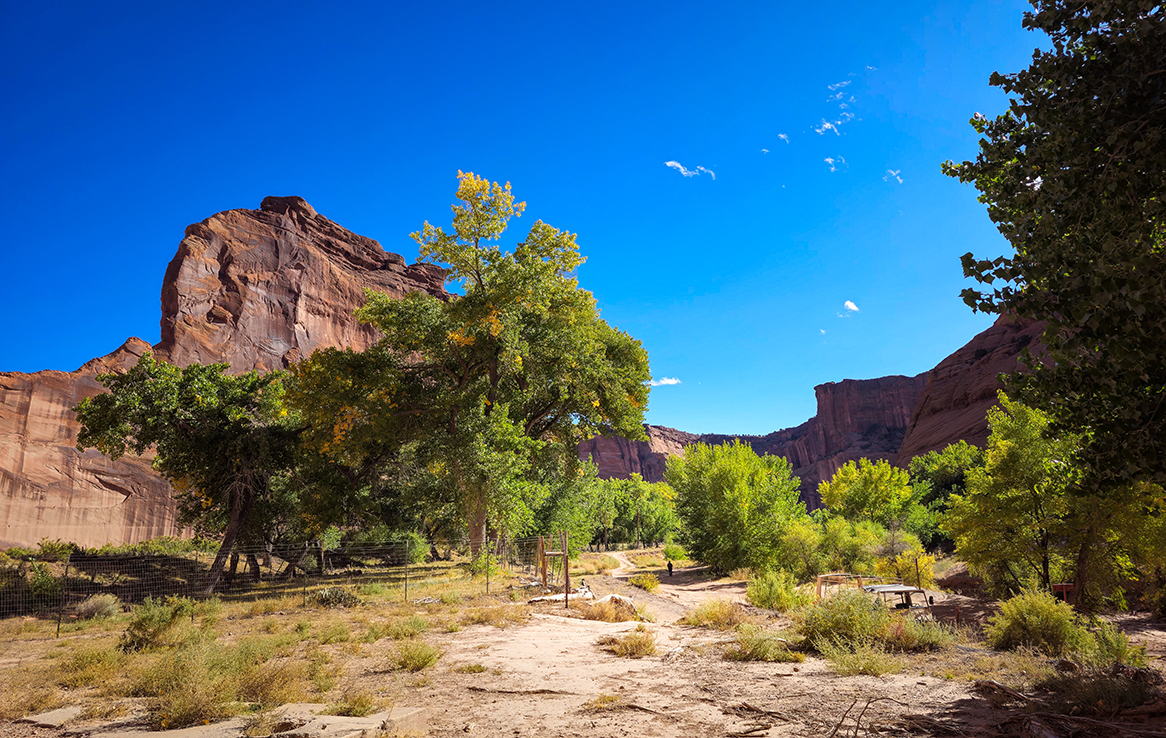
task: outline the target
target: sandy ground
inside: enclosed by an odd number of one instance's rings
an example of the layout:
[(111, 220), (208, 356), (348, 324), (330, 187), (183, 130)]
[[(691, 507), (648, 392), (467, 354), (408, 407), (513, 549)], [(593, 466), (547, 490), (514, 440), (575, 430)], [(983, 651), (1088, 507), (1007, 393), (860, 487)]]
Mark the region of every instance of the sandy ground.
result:
[[(583, 577), (599, 597), (615, 591), (647, 604), (657, 621), (646, 626), (657, 636), (658, 656), (632, 659), (617, 657), (597, 644), (599, 638), (636, 629), (636, 623), (611, 623), (566, 617), (560, 605), (540, 605), (527, 623), (500, 628), (484, 625), (467, 626), (456, 632), (428, 633), (425, 638), (445, 651), (437, 665), (416, 675), (387, 672), (382, 665), (393, 646), (389, 638), (359, 648), (349, 663), (345, 679), (400, 706), (429, 708), (432, 736), (663, 736), (809, 736), (870, 734), (882, 724), (885, 736), (906, 734), (889, 721), (913, 712), (968, 728), (997, 725), (1003, 716), (973, 692), (967, 679), (938, 677), (929, 655), (910, 656), (902, 673), (878, 676), (839, 677), (823, 660), (810, 656), (801, 664), (742, 663), (724, 659), (723, 648), (732, 635), (676, 623), (694, 605), (711, 598), (745, 600), (745, 582), (715, 579), (700, 567), (657, 571), (662, 586), (652, 595), (625, 584), (634, 567), (623, 553), (611, 553), (622, 565), (609, 575)], [(1166, 634), (1161, 623), (1128, 615), (1119, 623), (1161, 666), (1166, 656)], [(984, 619), (992, 607), (971, 598), (936, 593), (937, 604), (960, 607), (967, 623)], [(55, 738), (62, 733), (0, 723), (1, 738)], [(956, 657), (973, 661), (988, 652), (962, 646)], [(476, 674), (458, 670), (473, 664), (485, 668)], [(771, 625), (781, 628), (784, 621), (771, 617)]]

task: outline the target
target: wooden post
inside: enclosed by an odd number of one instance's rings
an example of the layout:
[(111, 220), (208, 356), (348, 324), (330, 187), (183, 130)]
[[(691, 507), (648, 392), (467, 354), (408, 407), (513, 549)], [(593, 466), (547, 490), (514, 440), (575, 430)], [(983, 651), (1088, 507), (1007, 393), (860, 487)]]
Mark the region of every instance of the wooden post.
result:
[(542, 583), (545, 589), (547, 585), (547, 561), (544, 538), (541, 536), (539, 537), (538, 552), (539, 563), (541, 570)]
[(57, 628), (56, 631), (56, 637), (59, 638), (63, 614), (64, 605), (67, 597), (68, 587), (68, 578), (71, 561), (71, 552), (67, 557), (65, 570), (62, 582), (61, 593), (59, 602)]
[(405, 545), (404, 574), (404, 600), (407, 604), (408, 598), (409, 568), (410, 538), (406, 537)]
[(915, 557), (915, 565), (917, 578), (916, 582), (916, 586), (922, 589), (922, 584), (920, 572), (919, 559), (918, 557)]
[(564, 596), (565, 608), (569, 608), (570, 581), (569, 568), (569, 556), (568, 551), (569, 535), (567, 531), (561, 532), (562, 542), (562, 555), (565, 581)]

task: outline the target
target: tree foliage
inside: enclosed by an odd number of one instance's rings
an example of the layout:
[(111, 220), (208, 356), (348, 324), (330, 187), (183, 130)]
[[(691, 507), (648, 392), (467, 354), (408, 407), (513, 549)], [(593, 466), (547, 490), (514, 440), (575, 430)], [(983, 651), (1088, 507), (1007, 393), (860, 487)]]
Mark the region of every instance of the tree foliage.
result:
[(986, 290), (967, 289), (962, 296), (973, 309), (1048, 321), (1043, 337), (1045, 356), (1027, 356), (1027, 371), (1010, 376), (1010, 386), (1019, 399), (1050, 414), (1056, 433), (1083, 432), (1082, 467), (1096, 483), (1112, 486), (1139, 479), (1166, 480), (1166, 366), (1160, 351), (1166, 343), (1166, 199), (1166, 6), (1154, 0), (1032, 0), (1035, 11), (1025, 14), (1024, 27), (1049, 34), (1053, 47), (1035, 52), (1030, 67), (1014, 74), (993, 74), (990, 81), (1011, 96), (1009, 111), (991, 121), (977, 115), (970, 123), (982, 137), (977, 160), (944, 164), (945, 173), (974, 184), (993, 221), (1015, 250), (1014, 255), (988, 259), (963, 256), (964, 273), (987, 286)]
[(447, 278), (461, 294), (445, 301), (421, 292), (398, 299), (370, 291), (358, 318), (378, 328), (382, 338), (366, 352), (335, 349), (321, 350), (293, 369), (288, 398), (309, 422), (304, 443), (329, 464), (345, 469), (336, 478), (351, 490), (366, 488), (389, 467), (400, 466), (405, 451), (447, 498), (456, 498), (474, 541), (482, 541), (488, 528), (513, 535), (530, 527), (547, 489), (537, 479), (548, 464), (556, 464), (565, 475), (579, 474), (573, 449), (580, 440), (601, 433), (642, 439), (649, 378), (647, 355), (639, 342), (601, 320), (593, 295), (579, 288), (573, 272), (583, 262), (574, 235), (537, 221), (511, 252), (497, 245), (511, 218), (519, 216), (526, 204), (515, 202), (509, 188), (460, 171), (452, 232), (428, 223), (412, 237), (420, 243), (422, 258), (448, 266)]
[(204, 535), (223, 534), (223, 542), (212, 568), (208, 589), (213, 589), (229, 551), (244, 532), (256, 506), (271, 501), (272, 479), (292, 468), (297, 432), (282, 404), (282, 373), (275, 372), (262, 376), (255, 372), (230, 376), (227, 364), (192, 365), (183, 369), (156, 360), (149, 352), (124, 374), (103, 374), (97, 378), (110, 392), (82, 400), (75, 409), (81, 426), (77, 448), (95, 448), (116, 460), (128, 452), (141, 455), (154, 450), (153, 467), (178, 490), (180, 521)]
[(684, 455), (669, 458), (666, 463), (665, 479), (676, 492), (676, 509), (684, 525), (685, 545), (694, 557), (724, 571), (745, 567), (763, 570), (778, 568), (783, 558), (783, 543), (788, 527), (807, 513), (799, 495), (799, 483), (786, 459), (775, 456), (758, 456), (750, 446), (735, 439), (732, 443), (714, 446), (699, 443), (685, 448)]

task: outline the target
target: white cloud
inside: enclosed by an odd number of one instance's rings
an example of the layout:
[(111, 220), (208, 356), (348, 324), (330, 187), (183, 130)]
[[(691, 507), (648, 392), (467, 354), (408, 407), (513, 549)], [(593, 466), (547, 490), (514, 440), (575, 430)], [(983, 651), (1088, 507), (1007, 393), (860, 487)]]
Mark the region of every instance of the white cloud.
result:
[(768, 154), (769, 152), (770, 151), (766, 148), (762, 148), (760, 151), (765, 154)]
[(820, 135), (825, 133), (828, 129), (832, 131), (837, 135), (841, 135), (835, 124), (823, 119), (820, 127), (814, 127), (815, 132)]
[(820, 329), (820, 333), (821, 335), (825, 335), (826, 334), (826, 330), (824, 329)]
[(666, 161), (663, 165), (678, 170), (685, 178), (696, 176), (702, 172), (709, 174), (714, 181), (716, 177), (714, 172), (702, 166), (698, 166), (693, 170), (689, 170), (677, 161)]
[(824, 160), (829, 166), (832, 173), (837, 171), (842, 167), (846, 166), (846, 160), (840, 156), (836, 158), (830, 157), (825, 158)]
[(847, 311), (853, 312), (857, 312), (860, 310), (854, 302), (850, 300), (846, 300), (843, 306)]
[(834, 91), (838, 90), (847, 86), (850, 84), (850, 80), (849, 80), (827, 86), (829, 90)]
[(904, 180), (899, 176), (901, 171), (902, 170), (893, 170), (887, 169), (884, 178), (883, 176), (884, 181), (890, 182), (892, 179), (898, 183), (902, 184)]
[(650, 380), (649, 385), (654, 387), (659, 386), (678, 385), (682, 383), (678, 378), (663, 377), (658, 380)]
[(789, 137), (787, 134), (781, 133), (782, 134), (778, 134), (778, 138), (784, 141), (789, 145), (790, 141)]
[(868, 70), (874, 71), (878, 69), (877, 68), (869, 65), (867, 65), (866, 68)]

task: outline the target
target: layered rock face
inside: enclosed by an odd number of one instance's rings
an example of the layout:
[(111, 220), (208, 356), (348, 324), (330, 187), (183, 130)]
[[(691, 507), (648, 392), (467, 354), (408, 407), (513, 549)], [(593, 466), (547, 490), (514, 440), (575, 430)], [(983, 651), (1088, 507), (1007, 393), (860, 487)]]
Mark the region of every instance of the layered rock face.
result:
[(1007, 317), (1000, 317), (993, 326), (978, 335), (927, 373), (927, 383), (911, 418), (897, 456), (897, 463), (904, 467), (916, 456), (945, 447), (960, 440), (982, 447), (986, 445), (989, 432), (985, 413), (996, 403), (998, 390), (1002, 388), (997, 375), (1015, 371), (1020, 353), (1026, 346), (1035, 352), (1039, 351), (1044, 322), (1018, 323)]
[[(348, 231), (320, 215), (300, 197), (268, 197), (258, 210), (230, 210), (189, 227), (166, 273), (162, 289), (162, 341), (152, 349), (159, 357), (177, 364), (228, 362), (233, 371), (278, 369), (322, 346), (350, 346), (363, 350), (376, 339), (372, 329), (356, 322), (353, 313), (364, 301), (365, 287), (399, 296), (420, 290), (445, 298), (444, 270), (429, 264), (406, 265), (402, 256), (385, 252), (377, 242)], [(75, 372), (0, 373), (0, 545), (33, 545), (43, 537), (93, 545), (138, 541), (178, 533), (171, 487), (151, 471), (148, 460), (128, 457), (114, 462), (93, 450), (78, 452), (75, 447), (79, 427), (71, 410), (82, 398), (104, 391), (95, 379), (97, 374), (133, 365), (150, 346), (135, 337), (109, 356), (89, 362)]]
[(319, 214), (300, 197), (266, 197), (259, 210), (226, 210), (188, 228), (163, 281), (160, 357), (181, 366), (197, 363), (228, 362), (233, 371), (281, 369), (323, 346), (348, 346), (361, 351), (376, 341), (373, 327), (359, 324), (353, 314), (365, 301), (364, 290), (370, 288), (399, 298), (418, 289), (444, 297), (444, 269), (428, 264), (406, 265), (402, 256), (384, 251), (378, 242), (350, 232)]
[(813, 509), (821, 505), (816, 491), (819, 481), (830, 478), (845, 462), (863, 458), (895, 460), (913, 410), (924, 387), (925, 374), (913, 377), (895, 376), (866, 380), (848, 380), (820, 385), (815, 388), (818, 410), (816, 415), (801, 425), (762, 436), (738, 436), (718, 434), (692, 434), (660, 426), (644, 426), (649, 438), (646, 442), (615, 438), (599, 437), (579, 445), (580, 458), (592, 457), (604, 478), (626, 478), (637, 472), (647, 481), (661, 481), (667, 457), (681, 453), (685, 445), (697, 442), (716, 444), (736, 439), (750, 444), (757, 453), (782, 456), (789, 460), (796, 476), (801, 479), (803, 500)]

